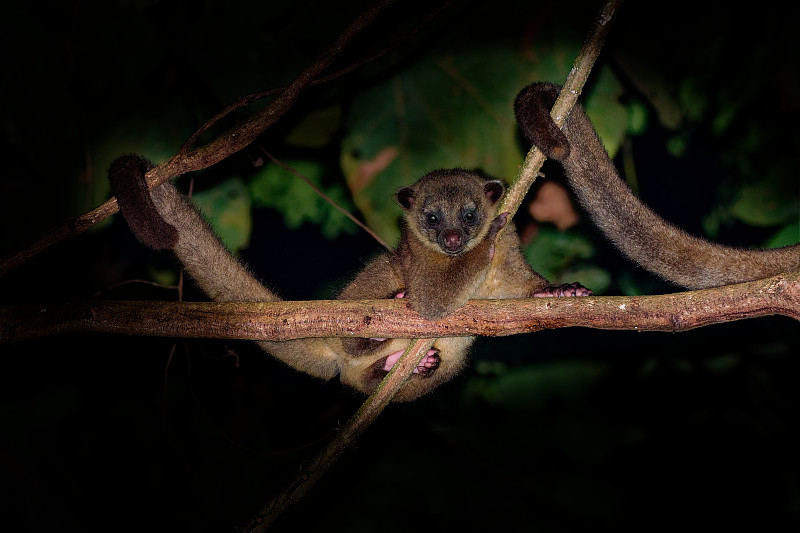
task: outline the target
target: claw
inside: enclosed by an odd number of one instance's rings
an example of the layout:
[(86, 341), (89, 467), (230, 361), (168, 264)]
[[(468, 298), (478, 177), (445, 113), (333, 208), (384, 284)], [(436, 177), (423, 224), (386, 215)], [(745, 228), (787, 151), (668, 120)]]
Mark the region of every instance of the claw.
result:
[(589, 296), (593, 294), (593, 291), (583, 286), (577, 282), (573, 283), (547, 287), (534, 293), (532, 297), (558, 297)]

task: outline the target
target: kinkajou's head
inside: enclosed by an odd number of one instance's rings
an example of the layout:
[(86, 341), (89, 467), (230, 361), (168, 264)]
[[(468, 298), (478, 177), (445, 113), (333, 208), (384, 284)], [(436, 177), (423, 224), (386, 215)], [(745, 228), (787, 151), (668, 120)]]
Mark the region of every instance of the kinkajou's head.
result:
[(500, 181), (487, 179), (474, 172), (461, 169), (443, 169), (426, 174), (414, 185), (399, 189), (396, 196), (398, 202), (404, 210), (404, 216), (409, 230), (423, 243), (433, 250), (450, 255), (457, 255), (468, 251), (484, 238), (494, 217), (497, 203), (504, 191), (504, 186)]

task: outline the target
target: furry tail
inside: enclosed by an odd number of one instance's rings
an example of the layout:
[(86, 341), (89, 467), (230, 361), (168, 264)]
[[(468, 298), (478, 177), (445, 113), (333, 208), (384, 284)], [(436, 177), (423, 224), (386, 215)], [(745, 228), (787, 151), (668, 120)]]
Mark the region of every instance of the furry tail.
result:
[[(141, 243), (156, 249), (171, 248), (191, 276), (208, 296), (218, 302), (271, 302), (281, 300), (278, 296), (263, 285), (244, 265), (231, 255), (202, 216), (182, 194), (169, 181), (148, 192), (144, 177), (145, 172), (153, 166), (139, 156), (124, 156), (114, 162), (109, 170), (110, 180), (116, 184), (114, 192), (121, 206), (127, 206), (121, 212)], [(295, 369), (316, 377), (330, 379), (339, 373), (338, 356), (326, 339), (299, 339), (285, 342), (256, 341), (260, 347)]]
[[(691, 235), (663, 219), (640, 201), (618, 174), (587, 116), (579, 105), (574, 108), (565, 123), (562, 136), (554, 132), (549, 112), (561, 88), (555, 84), (537, 83), (522, 89), (515, 102), (515, 110), (520, 126), (530, 141), (544, 151), (546, 155), (562, 162), (568, 180), (580, 203), (615, 246), (636, 263), (666, 280), (687, 288), (696, 289), (749, 281), (800, 269), (800, 244), (770, 250), (753, 250), (722, 246)], [(566, 140), (568, 149), (562, 147)]]

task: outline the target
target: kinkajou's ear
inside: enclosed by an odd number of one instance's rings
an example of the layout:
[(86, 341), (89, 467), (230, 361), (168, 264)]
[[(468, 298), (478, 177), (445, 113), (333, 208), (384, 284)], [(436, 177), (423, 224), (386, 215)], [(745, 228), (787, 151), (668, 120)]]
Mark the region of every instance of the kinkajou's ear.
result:
[(150, 195), (145, 178), (145, 173), (155, 166), (145, 158), (135, 155), (125, 155), (116, 159), (109, 168), (109, 179), (112, 193), (116, 198), (122, 214), (134, 234), (140, 242), (156, 250), (172, 249), (177, 243), (178, 235), (177, 229), (164, 220), (158, 211)]
[(505, 190), (504, 185), (498, 180), (492, 180), (487, 182), (484, 186), (484, 193), (487, 199), (493, 204), (497, 202), (502, 196)]
[(415, 200), (415, 193), (411, 187), (403, 187), (397, 191), (396, 195), (396, 199), (399, 205), (400, 205), (406, 210), (410, 209)]
[(541, 150), (547, 157), (560, 161), (564, 160), (570, 153), (570, 145), (565, 135), (556, 125), (552, 119), (550, 111), (557, 98), (561, 87), (551, 83), (540, 82), (532, 84), (522, 89), (515, 99), (514, 108), (518, 124), (529, 141)]

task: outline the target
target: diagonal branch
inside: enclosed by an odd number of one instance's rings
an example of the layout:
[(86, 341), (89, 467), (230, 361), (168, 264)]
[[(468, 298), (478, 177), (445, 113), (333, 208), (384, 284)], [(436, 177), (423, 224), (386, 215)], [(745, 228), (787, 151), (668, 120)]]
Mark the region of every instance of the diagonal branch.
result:
[[(382, 57), (398, 47), (424, 27), (449, 5), (454, 0), (445, 0), (439, 7), (435, 8), (413, 29), (391, 44), (375, 53), (326, 76), (317, 78), (310, 82), (310, 86), (315, 86), (323, 84), (344, 76), (357, 69)], [(215, 115), (194, 132), (178, 151), (177, 155), (181, 155), (189, 151), (203, 133), (207, 131), (214, 125), (238, 109), (245, 107), (259, 100), (285, 91), (288, 87), (280, 87), (249, 94), (238, 99)]]
[(270, 160), (296, 176), (303, 181), (322, 199), (345, 216), (371, 236), (381, 245), (387, 249), (391, 247), (375, 232), (369, 227), (358, 219), (351, 213), (327, 195), (306, 176), (287, 164), (273, 156), (271, 153), (262, 147), (261, 150)]
[[(266, 523), (270, 523), (291, 503), (302, 497), (333, 463), (341, 453), (380, 413), (399, 389), (435, 342), (430, 338), (413, 340), (394, 368), (380, 383), (376, 389), (364, 403), (355, 416), (347, 422), (346, 431), (342, 431), (314, 461), (315, 468), (268, 504), (252, 521), (246, 530), (263, 531)], [(553, 114), (560, 126), (577, 98), (599, 54), (622, 0), (609, 0), (605, 5), (579, 55), (554, 107)], [(518, 178), (507, 195), (498, 212), (509, 212), (513, 216), (544, 161), (544, 156), (537, 151), (538, 155), (529, 154)]]
[[(315, 61), (298, 75), (296, 79), (279, 94), (272, 102), (240, 124), (223, 133), (210, 142), (188, 153), (179, 152), (168, 161), (150, 170), (146, 177), (150, 188), (189, 172), (209, 167), (246, 147), (287, 112), (300, 96), (339, 56), (351, 41), (396, 0), (382, 0), (373, 5), (353, 21)], [(117, 199), (112, 197), (96, 208), (44, 234), (28, 247), (0, 260), (0, 276), (20, 266), (55, 244), (84, 232), (118, 211)]]
[[(576, 101), (602, 48), (611, 25), (623, 0), (609, 0), (604, 6), (588, 38), (580, 51), (551, 113), (560, 127)], [(545, 159), (540, 150), (531, 150), (526, 158), (519, 175), (501, 204), (497, 213), (509, 212), (512, 217), (538, 173)], [(400, 362), (407, 357), (414, 359), (414, 366), (410, 365), (407, 373), (398, 372), (387, 375), (373, 394), (384, 394), (384, 389), (388, 389), (388, 395), (393, 396), (428, 351), (420, 347), (419, 351), (404, 354)], [(429, 348), (436, 339), (429, 339), (426, 344)], [(371, 396), (366, 403), (371, 402)]]
[[(597, 19), (591, 34), (584, 44), (574, 62), (571, 70), (551, 111), (554, 122), (561, 127), (580, 95), (597, 58), (601, 51), (609, 31), (623, 0), (609, 0), (604, 6)], [(510, 188), (498, 210), (499, 213), (508, 212), (513, 216), (530, 188), (537, 177), (546, 157), (543, 152), (534, 146), (529, 151), (521, 167), (517, 178)]]

